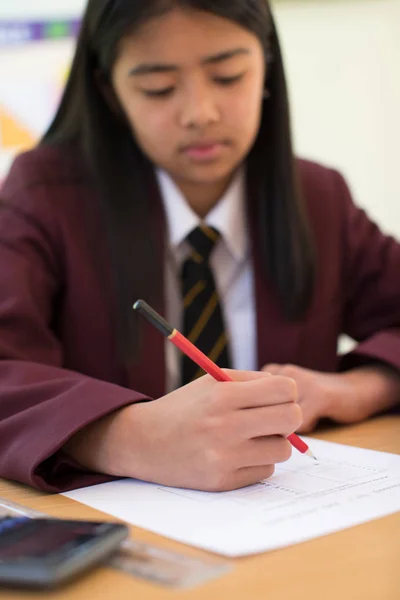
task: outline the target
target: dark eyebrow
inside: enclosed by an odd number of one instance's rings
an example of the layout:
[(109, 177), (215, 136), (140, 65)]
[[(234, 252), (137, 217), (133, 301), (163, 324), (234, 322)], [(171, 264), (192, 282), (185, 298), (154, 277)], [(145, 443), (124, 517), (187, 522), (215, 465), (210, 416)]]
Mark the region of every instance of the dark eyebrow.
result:
[(246, 48), (238, 48), (231, 50), (219, 53), (219, 54), (205, 58), (202, 62), (205, 64), (212, 64), (224, 61), (239, 55), (250, 54), (250, 50)]
[(154, 64), (148, 63), (150, 64), (141, 64), (134, 68), (129, 71), (129, 75), (132, 76), (143, 75), (155, 73), (160, 73), (173, 72), (178, 70), (178, 67), (176, 65), (160, 64)]
[[(151, 63), (146, 64), (142, 64), (130, 70), (129, 75), (132, 76), (143, 75), (157, 73), (164, 73), (175, 72), (179, 70), (179, 65)], [(250, 54), (250, 50), (245, 48), (237, 48), (232, 50), (226, 51), (206, 58), (202, 60), (202, 64), (213, 64), (225, 61), (239, 55)]]

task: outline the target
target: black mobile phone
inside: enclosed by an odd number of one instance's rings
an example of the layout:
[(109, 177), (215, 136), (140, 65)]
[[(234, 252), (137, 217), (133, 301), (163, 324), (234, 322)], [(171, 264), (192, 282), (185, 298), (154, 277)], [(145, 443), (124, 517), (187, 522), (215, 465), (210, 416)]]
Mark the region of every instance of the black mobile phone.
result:
[(77, 521), (48, 518), (33, 519), (25, 517), (10, 517), (0, 518), (0, 586), (9, 586), (45, 588), (52, 588), (62, 584), (103, 561), (118, 548), (121, 542), (128, 536), (129, 530), (125, 525), (116, 523)]

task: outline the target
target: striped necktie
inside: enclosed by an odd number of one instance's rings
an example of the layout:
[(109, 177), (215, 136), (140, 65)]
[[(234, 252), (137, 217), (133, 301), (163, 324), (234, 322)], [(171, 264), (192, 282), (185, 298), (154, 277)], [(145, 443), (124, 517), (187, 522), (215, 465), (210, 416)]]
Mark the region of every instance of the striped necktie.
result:
[[(219, 301), (214, 279), (209, 262), (210, 255), (220, 236), (219, 232), (213, 228), (202, 225), (193, 230), (186, 239), (192, 250), (182, 269), (182, 291), (184, 312), (183, 325), (183, 332), (186, 337), (220, 367), (228, 368), (230, 364), (228, 350), (228, 341), (225, 331), (222, 312)], [(182, 386), (204, 374), (204, 371), (186, 356), (182, 356)]]

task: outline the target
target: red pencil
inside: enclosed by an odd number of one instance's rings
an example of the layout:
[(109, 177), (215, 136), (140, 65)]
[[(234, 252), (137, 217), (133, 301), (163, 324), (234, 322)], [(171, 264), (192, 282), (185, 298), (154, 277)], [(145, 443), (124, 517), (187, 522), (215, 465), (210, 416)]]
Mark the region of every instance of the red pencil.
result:
[[(178, 330), (173, 328), (153, 309), (143, 300), (137, 300), (132, 308), (136, 310), (148, 319), (150, 323), (154, 326), (177, 347), (200, 367), (218, 381), (235, 381), (228, 375), (185, 337)], [(316, 458), (306, 443), (294, 433), (287, 437), (288, 441), (301, 453), (316, 459)]]

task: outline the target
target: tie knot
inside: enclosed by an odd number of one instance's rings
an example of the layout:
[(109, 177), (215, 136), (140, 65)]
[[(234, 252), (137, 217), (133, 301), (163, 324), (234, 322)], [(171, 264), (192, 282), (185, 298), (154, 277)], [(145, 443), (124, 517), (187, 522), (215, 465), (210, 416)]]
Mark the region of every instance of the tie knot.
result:
[(187, 236), (186, 240), (190, 245), (192, 249), (192, 253), (191, 257), (196, 263), (208, 262), (213, 247), (220, 237), (220, 233), (215, 229), (206, 225), (200, 225), (191, 231)]

